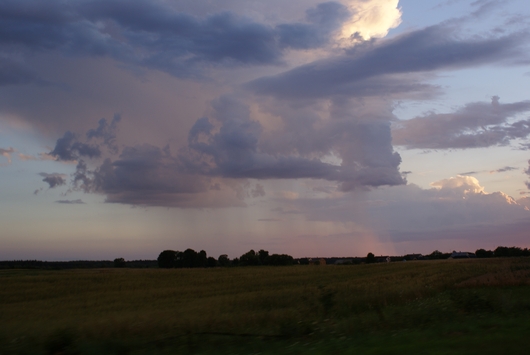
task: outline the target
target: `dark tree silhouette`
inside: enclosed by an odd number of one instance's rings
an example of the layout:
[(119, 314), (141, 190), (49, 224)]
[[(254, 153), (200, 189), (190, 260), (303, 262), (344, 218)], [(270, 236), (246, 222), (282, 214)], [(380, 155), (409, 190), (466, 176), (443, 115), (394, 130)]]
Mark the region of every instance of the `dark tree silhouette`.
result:
[(293, 265), (294, 263), (294, 259), (292, 256), (285, 254), (272, 254), (272, 255), (268, 257), (268, 265), (277, 266), (289, 265)]
[(259, 265), (260, 262), (259, 257), (254, 250), (250, 250), (250, 251), (244, 254), (239, 258), (239, 262), (240, 266), (252, 266)]
[(207, 260), (207, 267), (212, 268), (210, 267), (215, 267), (217, 266), (217, 262), (215, 258), (211, 257), (208, 257)]
[(193, 249), (187, 248), (183, 253), (182, 267), (187, 268), (191, 268), (197, 265), (198, 255)]
[(268, 265), (269, 252), (262, 249), (260, 251), (259, 249), (258, 255), (259, 263), (262, 265)]
[(476, 250), (475, 254), (477, 258), (490, 258), (494, 256), (494, 255), (493, 251), (489, 250), (481, 249), (477, 249), (479, 250)]
[(219, 256), (218, 261), (219, 266), (226, 267), (230, 265), (230, 260), (226, 254), (223, 254)]
[(114, 267), (117, 268), (124, 268), (126, 266), (126, 262), (125, 262), (124, 258), (117, 258), (115, 259), (114, 260)]
[(375, 263), (376, 261), (374, 254), (370, 252), (369, 254), (368, 252), (366, 259), (366, 263)]
[(208, 266), (207, 257), (207, 253), (203, 250), (201, 250), (197, 255), (195, 260), (194, 267), (201, 267), (203, 268)]
[(434, 260), (441, 259), (448, 259), (451, 254), (449, 253), (443, 253), (437, 250), (436, 250), (431, 253), (432, 254), (427, 255), (428, 259)]
[(530, 251), (527, 249), (522, 249), (519, 247), (507, 247), (499, 246), (493, 252), (495, 257), (511, 257), (526, 256), (530, 256)]
[(164, 250), (164, 251), (160, 253), (157, 259), (159, 268), (172, 268), (176, 267), (177, 259), (177, 251), (169, 250)]

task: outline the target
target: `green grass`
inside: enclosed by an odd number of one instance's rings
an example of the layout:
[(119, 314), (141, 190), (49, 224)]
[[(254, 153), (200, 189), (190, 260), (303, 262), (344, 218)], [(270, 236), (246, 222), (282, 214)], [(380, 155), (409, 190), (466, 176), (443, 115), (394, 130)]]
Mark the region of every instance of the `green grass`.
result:
[(526, 353), (530, 326), (530, 258), (415, 262), (346, 266), (313, 266), (198, 269), (116, 269), (52, 271), (20, 270), (0, 270), (0, 354), (164, 354), (185, 353), (208, 354), (326, 354), (330, 353), (391, 354), (412, 351), (423, 354), (492, 354), (496, 352)]

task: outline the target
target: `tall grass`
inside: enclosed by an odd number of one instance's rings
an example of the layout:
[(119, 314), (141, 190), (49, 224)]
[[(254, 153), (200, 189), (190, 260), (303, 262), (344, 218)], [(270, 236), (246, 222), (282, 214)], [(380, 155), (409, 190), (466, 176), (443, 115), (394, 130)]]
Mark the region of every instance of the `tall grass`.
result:
[(0, 343), (5, 343), (3, 349), (29, 349), (58, 354), (74, 344), (80, 352), (78, 344), (128, 344), (127, 350), (152, 346), (162, 349), (172, 344), (203, 342), (209, 336), (222, 342), (230, 336), (240, 339), (321, 339), (350, 337), (373, 332), (428, 328), (479, 314), (512, 317), (530, 312), (530, 258), (508, 259), (412, 262), (347, 266), (313, 266), (198, 269), (121, 269), (38, 271), (18, 270), (0, 271)]

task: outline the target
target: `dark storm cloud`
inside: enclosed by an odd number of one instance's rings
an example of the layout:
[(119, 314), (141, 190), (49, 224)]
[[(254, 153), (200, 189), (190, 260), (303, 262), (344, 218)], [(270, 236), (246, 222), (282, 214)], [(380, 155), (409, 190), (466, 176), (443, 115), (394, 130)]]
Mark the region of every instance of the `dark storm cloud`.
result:
[[(337, 167), (329, 164), (323, 163), (316, 159), (306, 159), (299, 157), (282, 156), (278, 157), (259, 151), (258, 142), (261, 132), (261, 126), (259, 122), (244, 118), (235, 118), (224, 121), (218, 133), (214, 133), (207, 127), (214, 127), (206, 117), (197, 121), (196, 125), (191, 129), (189, 137), (190, 147), (193, 155), (189, 157), (184, 154), (183, 159), (192, 171), (232, 178), (254, 178), (259, 179), (282, 178), (316, 178), (337, 177), (338, 171)], [(204, 134), (203, 138), (197, 133)], [(209, 160), (213, 164), (208, 164)]]
[(511, 123), (507, 120), (517, 115), (530, 111), (530, 101), (524, 101), (507, 104), (501, 104), (495, 95), (490, 104), (482, 102), (469, 103), (453, 113), (443, 114), (437, 114), (433, 113), (401, 122), (393, 131), (393, 143), (409, 148), (430, 149), (449, 149), (453, 148), (460, 149), (508, 145), (513, 139), (526, 138), (530, 133), (530, 119), (522, 120)]
[[(260, 78), (247, 84), (257, 93), (285, 99), (327, 97), (339, 94), (357, 95), (359, 90), (366, 91), (366, 85), (376, 85), (371, 82), (385, 81), (387, 77), (402, 83), (405, 87), (412, 84), (404, 74), (428, 72), (440, 69), (454, 69), (487, 63), (506, 62), (513, 62), (524, 57), (521, 47), (526, 41), (526, 34), (519, 33), (498, 37), (460, 39), (454, 28), (442, 24), (410, 32), (391, 39), (371, 40), (358, 45), (349, 50), (343, 55), (310, 63), (274, 76)], [(387, 92), (381, 84), (379, 95)], [(361, 87), (356, 87), (355, 83), (362, 83)]]
[(39, 75), (28, 68), (18, 61), (12, 60), (6, 57), (2, 57), (0, 52), (0, 86), (7, 85), (24, 84), (35, 83), (42, 84), (46, 84), (46, 81), (42, 79)]
[[(202, 18), (179, 12), (165, 2), (140, 0), (127, 1), (117, 0), (66, 2), (60, 1), (7, 1), (0, 3), (0, 52), (9, 53), (13, 51), (24, 53), (39, 51), (58, 51), (64, 54), (86, 56), (107, 56), (125, 63), (158, 69), (179, 77), (202, 76), (197, 68), (203, 63), (218, 65), (268, 65), (281, 63), (284, 50), (288, 48), (301, 49), (314, 48), (325, 45), (333, 32), (349, 16), (346, 7), (334, 2), (324, 3), (306, 11), (306, 22), (300, 23), (272, 25), (264, 24), (227, 12), (210, 15)], [(0, 61), (0, 83), (26, 83), (37, 79), (30, 72), (18, 67), (11, 71), (1, 70), (7, 64)]]
[(204, 180), (198, 176), (193, 176), (182, 173), (177, 159), (167, 154), (164, 150), (157, 147), (145, 144), (133, 147), (126, 147), (116, 160), (107, 159), (98, 167), (94, 170), (90, 170), (85, 166), (78, 166), (75, 177), (80, 183), (79, 187), (86, 192), (101, 193), (107, 195), (107, 202), (112, 202), (136, 205), (156, 205), (167, 206), (189, 198), (191, 194), (207, 191), (207, 186)]
[(54, 188), (58, 186), (65, 185), (66, 183), (65, 175), (56, 173), (51, 174), (45, 173), (40, 173), (39, 175), (45, 178), (41, 181), (43, 181), (49, 184), (49, 188)]
[[(312, 156), (315, 151), (310, 151), (306, 154), (294, 153), (287, 153), (280, 154), (269, 149), (273, 145), (261, 144), (262, 128), (259, 122), (250, 118), (248, 108), (235, 100), (223, 97), (214, 104), (217, 116), (214, 122), (207, 118), (200, 118), (190, 131), (188, 139), (188, 149), (181, 157), (184, 165), (191, 172), (214, 176), (235, 178), (274, 179), (294, 179), (303, 178), (322, 179), (341, 182), (341, 190), (350, 190), (363, 186), (397, 185), (405, 182), (398, 169), (401, 159), (399, 154), (393, 152), (391, 144), (390, 126), (388, 122), (374, 121), (357, 122), (345, 120), (336, 122), (322, 130), (325, 137), (333, 137), (324, 142), (321, 136), (320, 156), (335, 150), (342, 159), (342, 165), (334, 165)], [(305, 137), (309, 141), (317, 134), (311, 129)]]

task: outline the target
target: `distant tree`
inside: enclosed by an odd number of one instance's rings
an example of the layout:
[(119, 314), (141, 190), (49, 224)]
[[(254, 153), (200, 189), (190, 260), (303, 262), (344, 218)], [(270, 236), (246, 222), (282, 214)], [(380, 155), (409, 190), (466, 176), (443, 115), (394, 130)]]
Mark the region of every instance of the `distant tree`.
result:
[(217, 261), (216, 259), (212, 257), (208, 257), (207, 260), (207, 267), (211, 268), (212, 267), (216, 267), (217, 265)]
[(240, 266), (252, 266), (259, 265), (260, 261), (259, 262), (259, 257), (254, 250), (250, 250), (250, 251), (244, 254), (239, 258), (239, 262)]
[(266, 265), (268, 264), (269, 252), (262, 249), (260, 251), (259, 249), (258, 255), (259, 263), (262, 265)]
[(197, 265), (198, 253), (193, 250), (194, 249), (188, 248), (183, 252), (183, 256), (182, 267), (187, 268), (191, 268)]
[(294, 260), (292, 256), (284, 254), (272, 254), (272, 255), (268, 257), (268, 265), (278, 266), (287, 265), (292, 265), (294, 264)]
[(223, 254), (219, 256), (218, 261), (219, 266), (224, 267), (226, 267), (230, 265), (230, 260), (226, 254)]
[(240, 266), (240, 259), (236, 257), (237, 258), (235, 258), (231, 261), (231, 265), (234, 266)]
[(175, 267), (178, 268), (183, 268), (184, 266), (184, 252), (178, 251), (176, 252), (176, 256)]
[(427, 255), (429, 259), (443, 259), (443, 253), (438, 250), (434, 250), (431, 254)]
[(477, 249), (479, 250), (476, 250), (475, 254), (477, 258), (489, 258), (493, 257), (493, 251), (489, 250), (481, 249)]
[(126, 265), (125, 259), (123, 258), (118, 258), (114, 259), (114, 267), (117, 268), (124, 268)]
[(164, 251), (160, 253), (157, 259), (158, 264), (159, 268), (172, 268), (176, 267), (177, 255), (178, 251), (168, 250), (164, 250)]
[(375, 256), (372, 252), (368, 253), (366, 259), (366, 263), (375, 263), (376, 261)]
[(309, 265), (309, 258), (300, 258), (299, 260), (298, 258), (298, 263), (301, 265)]
[(443, 259), (447, 259), (450, 257), (451, 253), (443, 253), (438, 250), (435, 250), (430, 254), (426, 256), (428, 259), (433, 260)]
[(195, 260), (194, 267), (201, 267), (203, 268), (208, 266), (207, 259), (207, 253), (203, 250), (201, 250), (197, 255)]
[(505, 247), (499, 246), (493, 252), (495, 257), (512, 257), (529, 256), (530, 252), (525, 248), (526, 249), (522, 249), (519, 247)]

